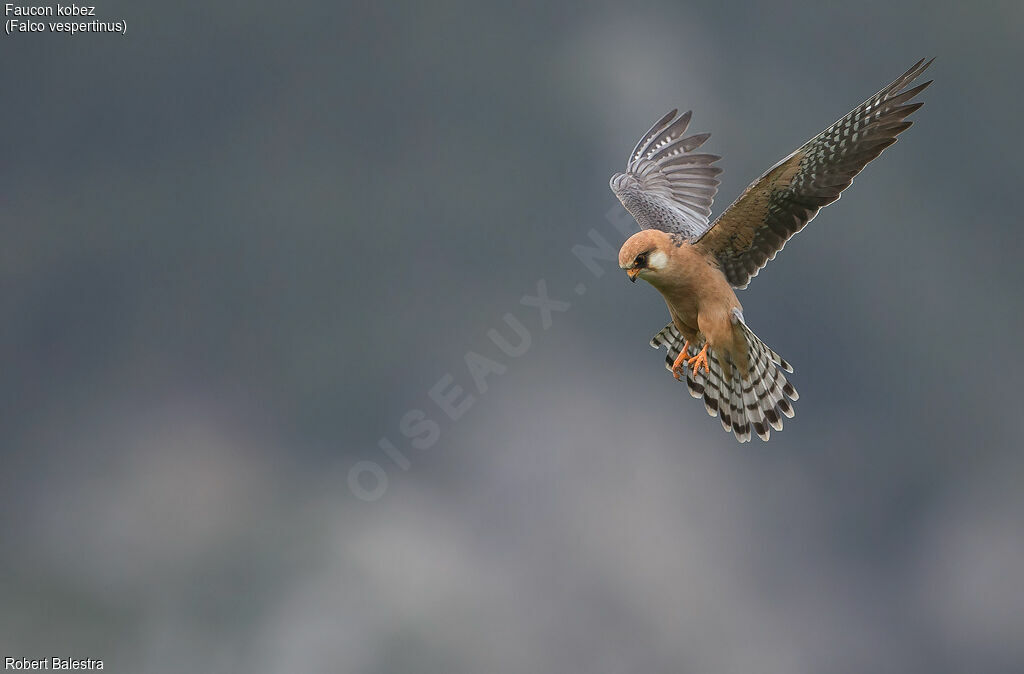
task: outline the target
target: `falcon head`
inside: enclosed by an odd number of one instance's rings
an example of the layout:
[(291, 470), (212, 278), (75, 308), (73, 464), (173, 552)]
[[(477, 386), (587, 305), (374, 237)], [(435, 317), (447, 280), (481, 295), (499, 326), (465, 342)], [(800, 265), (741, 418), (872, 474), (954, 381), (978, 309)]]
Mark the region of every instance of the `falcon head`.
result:
[(636, 282), (638, 277), (643, 278), (649, 282), (657, 281), (660, 274), (664, 272), (668, 264), (671, 238), (668, 234), (659, 230), (648, 229), (635, 233), (624, 243), (619, 252), (618, 259), (620, 268), (625, 270), (631, 281)]

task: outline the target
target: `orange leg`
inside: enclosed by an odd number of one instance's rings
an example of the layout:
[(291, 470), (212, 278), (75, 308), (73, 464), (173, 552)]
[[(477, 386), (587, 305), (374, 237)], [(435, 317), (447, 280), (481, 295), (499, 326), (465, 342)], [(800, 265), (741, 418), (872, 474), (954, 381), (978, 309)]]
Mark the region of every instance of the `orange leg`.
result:
[(707, 374), (710, 374), (707, 358), (707, 351), (708, 345), (706, 342), (705, 345), (697, 355), (687, 361), (687, 363), (695, 372), (699, 372), (700, 367), (703, 366)]
[(686, 340), (681, 350), (672, 365), (672, 375), (679, 381), (683, 369), (683, 365), (687, 358), (688, 350), (690, 346), (690, 342)]

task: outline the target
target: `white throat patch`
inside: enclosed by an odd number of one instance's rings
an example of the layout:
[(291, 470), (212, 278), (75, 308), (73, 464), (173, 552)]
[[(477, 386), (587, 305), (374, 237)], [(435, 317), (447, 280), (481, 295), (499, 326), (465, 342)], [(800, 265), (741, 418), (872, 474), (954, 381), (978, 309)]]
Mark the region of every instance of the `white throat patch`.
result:
[(660, 250), (656, 250), (650, 254), (648, 261), (648, 265), (651, 269), (658, 270), (664, 269), (667, 264), (667, 257), (666, 253)]

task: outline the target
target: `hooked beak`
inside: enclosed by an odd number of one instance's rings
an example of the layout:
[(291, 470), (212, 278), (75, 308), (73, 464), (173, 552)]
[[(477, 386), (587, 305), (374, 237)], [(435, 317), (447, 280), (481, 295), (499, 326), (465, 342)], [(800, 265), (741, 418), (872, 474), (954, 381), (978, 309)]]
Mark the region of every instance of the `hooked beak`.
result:
[(635, 283), (641, 270), (640, 268), (631, 268), (633, 269), (628, 269), (626, 273), (632, 282)]

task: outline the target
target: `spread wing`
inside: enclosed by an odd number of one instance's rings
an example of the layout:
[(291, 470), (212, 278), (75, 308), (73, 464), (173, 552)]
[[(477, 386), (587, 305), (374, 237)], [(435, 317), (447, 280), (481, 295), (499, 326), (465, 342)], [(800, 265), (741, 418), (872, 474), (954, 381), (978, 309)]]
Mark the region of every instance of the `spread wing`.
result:
[(707, 230), (712, 202), (720, 182), (716, 177), (722, 169), (710, 165), (721, 157), (693, 152), (709, 138), (710, 133), (683, 137), (692, 115), (689, 111), (677, 117), (677, 110), (673, 110), (657, 122), (638, 143), (628, 161), (627, 172), (614, 174), (610, 182), (611, 189), (642, 228), (681, 234), (691, 240)]
[(907, 103), (932, 82), (906, 89), (932, 62), (922, 60), (886, 87), (770, 169), (747, 188), (694, 245), (713, 255), (718, 261), (729, 282), (741, 289), (782, 249), (789, 238), (799, 231), (825, 206), (836, 200), (863, 168), (896, 140), (897, 136), (913, 124), (905, 119), (924, 103)]

